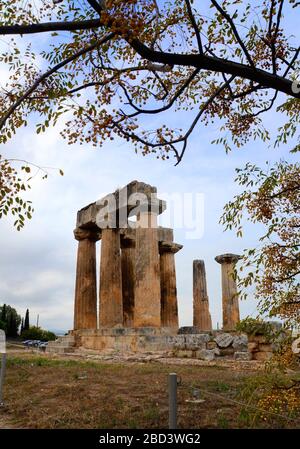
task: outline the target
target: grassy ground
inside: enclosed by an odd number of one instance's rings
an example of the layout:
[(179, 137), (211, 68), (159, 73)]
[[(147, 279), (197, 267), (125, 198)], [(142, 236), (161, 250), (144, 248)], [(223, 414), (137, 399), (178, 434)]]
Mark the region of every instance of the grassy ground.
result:
[[(251, 418), (251, 401), (246, 407), (234, 401), (240, 401), (239, 394), (245, 383), (257, 378), (258, 373), (233, 371), (227, 368), (175, 365), (169, 366), (157, 363), (124, 363), (120, 364), (104, 362), (81, 361), (70, 359), (51, 358), (44, 355), (25, 353), (8, 353), (7, 370), (4, 399), (6, 404), (0, 411), (0, 427), (37, 428), (166, 428), (168, 423), (167, 374), (175, 371), (181, 379), (181, 384), (178, 389), (178, 424), (180, 428), (221, 428), (272, 427), (276, 426), (276, 420), (259, 419), (255, 421)], [(299, 427), (299, 423), (282, 419), (277, 422), (279, 427)], [(194, 402), (198, 398), (206, 400), (203, 402)]]

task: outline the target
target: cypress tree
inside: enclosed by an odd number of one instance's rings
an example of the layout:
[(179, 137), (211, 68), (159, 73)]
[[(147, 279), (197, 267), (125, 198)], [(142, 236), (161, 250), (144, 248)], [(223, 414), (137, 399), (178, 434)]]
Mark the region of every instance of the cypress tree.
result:
[(26, 310), (24, 325), (24, 330), (29, 330), (30, 323), (29, 322), (29, 309)]

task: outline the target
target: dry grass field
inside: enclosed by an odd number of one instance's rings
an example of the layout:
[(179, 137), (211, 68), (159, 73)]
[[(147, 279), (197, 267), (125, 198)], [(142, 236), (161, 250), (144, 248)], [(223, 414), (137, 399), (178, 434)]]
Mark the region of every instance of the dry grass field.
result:
[(178, 388), (178, 424), (180, 428), (238, 428), (261, 427), (299, 427), (300, 421), (297, 416), (289, 419), (278, 416), (270, 415), (264, 418), (257, 409), (257, 388), (246, 404), (240, 393), (260, 376), (266, 376), (262, 373), (234, 371), (223, 367), (176, 365), (169, 366), (155, 362), (143, 363), (116, 363), (59, 358), (25, 352), (8, 352), (7, 372), (4, 397), (5, 405), (0, 410), (0, 428), (162, 428), (166, 428), (168, 424), (168, 402), (167, 381), (168, 373), (176, 371), (182, 383)]

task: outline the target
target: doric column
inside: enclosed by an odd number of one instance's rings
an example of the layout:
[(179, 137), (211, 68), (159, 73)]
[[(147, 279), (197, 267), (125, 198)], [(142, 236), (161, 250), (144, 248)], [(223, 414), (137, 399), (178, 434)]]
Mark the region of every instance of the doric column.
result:
[(121, 261), (120, 240), (120, 233), (118, 229), (102, 229), (101, 251), (100, 272), (99, 323), (101, 327), (113, 327), (118, 325), (123, 326), (123, 312), (122, 289)]
[(223, 317), (223, 330), (233, 330), (240, 319), (239, 310), (239, 306), (237, 288), (236, 282), (234, 278), (234, 269), (236, 262), (242, 257), (234, 254), (224, 254), (216, 257), (215, 260), (221, 264), (222, 276), (222, 295)]
[(74, 329), (97, 329), (97, 296), (96, 273), (96, 241), (99, 240), (99, 233), (93, 231), (76, 228), (74, 232), (75, 239), (78, 240), (77, 265), (76, 274), (75, 294), (74, 315)]
[(123, 306), (123, 321), (125, 327), (133, 327), (134, 311), (134, 299), (135, 277), (135, 240), (129, 239), (122, 239), (121, 244), (121, 255), (122, 277), (122, 284)]
[(164, 327), (169, 327), (178, 328), (178, 312), (177, 295), (176, 280), (175, 259), (175, 255), (183, 246), (175, 243), (162, 242), (159, 247), (160, 253), (160, 274), (161, 296), (161, 325)]
[(194, 260), (193, 263), (193, 326), (198, 327), (202, 331), (212, 331), (212, 325), (211, 316), (209, 310), (209, 299), (207, 293), (207, 287), (206, 278), (205, 265), (203, 260)]
[(139, 213), (136, 231), (136, 248), (135, 289), (134, 327), (161, 327), (161, 305), (160, 282), (160, 267), (157, 228), (157, 213), (146, 210)]

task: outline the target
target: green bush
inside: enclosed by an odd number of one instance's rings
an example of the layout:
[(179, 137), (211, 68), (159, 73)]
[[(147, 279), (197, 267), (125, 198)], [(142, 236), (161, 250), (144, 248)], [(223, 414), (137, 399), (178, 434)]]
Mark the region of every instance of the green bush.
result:
[(45, 330), (44, 330), (39, 327), (34, 326), (30, 326), (29, 329), (22, 332), (22, 339), (27, 340), (34, 340), (49, 341), (54, 340), (56, 339), (56, 335), (52, 332)]
[(274, 328), (271, 323), (269, 323), (257, 318), (256, 319), (248, 317), (237, 323), (236, 328), (237, 331), (246, 333), (248, 335), (262, 335), (268, 338), (274, 336)]

